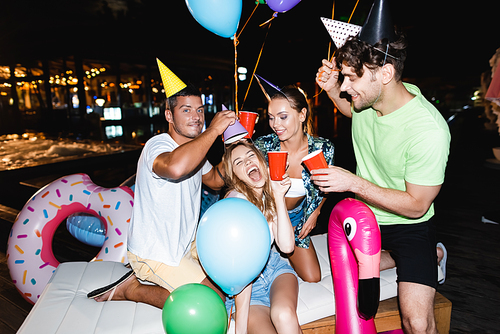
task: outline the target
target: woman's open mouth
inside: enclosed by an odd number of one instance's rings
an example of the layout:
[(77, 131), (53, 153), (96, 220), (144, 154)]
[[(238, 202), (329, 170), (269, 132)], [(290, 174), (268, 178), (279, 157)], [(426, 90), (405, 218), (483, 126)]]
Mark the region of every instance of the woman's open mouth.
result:
[(261, 180), (262, 176), (259, 169), (255, 166), (252, 166), (247, 172), (248, 177), (252, 180), (252, 181), (257, 182)]

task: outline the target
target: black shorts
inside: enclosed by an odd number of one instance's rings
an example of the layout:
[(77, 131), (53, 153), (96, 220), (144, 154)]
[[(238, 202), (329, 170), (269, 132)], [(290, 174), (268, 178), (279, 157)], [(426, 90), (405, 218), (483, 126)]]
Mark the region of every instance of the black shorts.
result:
[(425, 222), (415, 224), (385, 225), (380, 225), (382, 244), (382, 249), (389, 251), (397, 266), (397, 282), (408, 282), (417, 283), (432, 287), (437, 289), (437, 260), (435, 227), (432, 218)]

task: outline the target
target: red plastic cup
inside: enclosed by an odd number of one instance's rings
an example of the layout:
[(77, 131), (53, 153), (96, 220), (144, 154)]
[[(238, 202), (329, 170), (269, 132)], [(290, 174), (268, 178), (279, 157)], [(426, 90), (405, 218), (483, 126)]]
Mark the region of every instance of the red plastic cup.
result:
[(253, 134), (254, 130), (254, 128), (258, 114), (258, 113), (246, 111), (240, 111), (239, 114), (239, 121), (245, 128), (248, 132), (248, 134), (243, 138), (251, 138)]
[(267, 153), (268, 157), (268, 161), (271, 180), (275, 181), (279, 181), (283, 180), (283, 176), (286, 171), (286, 166), (288, 151), (272, 151)]
[(328, 165), (323, 154), (323, 150), (317, 150), (305, 156), (302, 160), (302, 161), (309, 171), (310, 173), (312, 170), (319, 169), (328, 168)]

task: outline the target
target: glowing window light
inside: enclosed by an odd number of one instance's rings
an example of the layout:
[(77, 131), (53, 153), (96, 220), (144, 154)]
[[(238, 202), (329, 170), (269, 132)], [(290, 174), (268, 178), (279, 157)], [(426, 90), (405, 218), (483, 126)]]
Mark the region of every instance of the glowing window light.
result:
[(121, 108), (119, 107), (111, 107), (107, 108), (104, 108), (103, 111), (103, 115), (106, 121), (107, 120), (121, 120), (122, 118)]
[(99, 107), (103, 107), (106, 101), (104, 98), (97, 98), (96, 97), (95, 102)]
[(105, 129), (105, 134), (108, 139), (119, 137), (123, 136), (123, 129), (121, 125), (114, 125), (112, 126), (106, 126)]
[(205, 101), (206, 101), (206, 104), (211, 105), (213, 105), (213, 94), (212, 94), (208, 95), (208, 96)]
[(72, 96), (72, 100), (73, 108), (78, 108), (79, 106), (79, 101), (78, 96), (79, 95), (75, 94)]

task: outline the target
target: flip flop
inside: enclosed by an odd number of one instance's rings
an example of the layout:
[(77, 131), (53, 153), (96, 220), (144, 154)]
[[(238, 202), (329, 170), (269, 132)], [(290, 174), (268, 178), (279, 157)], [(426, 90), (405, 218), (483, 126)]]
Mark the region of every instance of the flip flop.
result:
[(437, 242), (437, 247), (441, 248), (443, 251), (443, 257), (438, 265), (441, 269), (443, 274), (443, 278), (437, 282), (440, 284), (444, 284), (446, 277), (446, 269), (447, 255), (447, 251), (444, 245), (440, 241), (438, 244)]
[(130, 270), (121, 277), (116, 281), (106, 286), (92, 291), (87, 294), (87, 298), (92, 299), (100, 296), (112, 290), (113, 290), (108, 300), (110, 300), (114, 294), (115, 290), (118, 286), (124, 282), (134, 274), (134, 270)]

